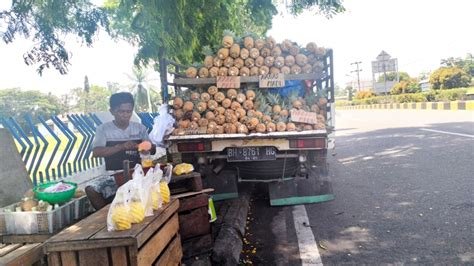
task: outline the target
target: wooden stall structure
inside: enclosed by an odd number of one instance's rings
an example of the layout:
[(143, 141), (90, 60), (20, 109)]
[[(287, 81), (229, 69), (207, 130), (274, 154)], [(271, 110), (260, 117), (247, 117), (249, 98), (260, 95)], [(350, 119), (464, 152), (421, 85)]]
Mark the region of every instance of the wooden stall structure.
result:
[(182, 252), (180, 237), (178, 233), (179, 228), (178, 213), (179, 203), (178, 199), (172, 199), (170, 203), (166, 204), (151, 217), (146, 217), (144, 221), (138, 224), (134, 224), (130, 230), (107, 232), (106, 219), (109, 206), (105, 207), (74, 225), (67, 228), (45, 242), (45, 252), (48, 257), (49, 266), (64, 265), (176, 265), (181, 264)]
[(208, 207), (209, 197), (208, 193), (212, 192), (214, 189), (203, 189), (201, 175), (195, 171), (191, 173), (180, 175), (173, 175), (169, 184), (173, 197), (178, 198), (180, 202), (180, 206), (178, 210), (180, 227), (179, 231), (182, 243), (184, 258), (190, 258), (208, 252), (212, 249), (213, 242), (211, 232), (211, 225), (209, 221)]
[(10, 266), (31, 265), (42, 265), (42, 260), (44, 256), (43, 249), (43, 243), (33, 243), (29, 244), (0, 244), (0, 265)]

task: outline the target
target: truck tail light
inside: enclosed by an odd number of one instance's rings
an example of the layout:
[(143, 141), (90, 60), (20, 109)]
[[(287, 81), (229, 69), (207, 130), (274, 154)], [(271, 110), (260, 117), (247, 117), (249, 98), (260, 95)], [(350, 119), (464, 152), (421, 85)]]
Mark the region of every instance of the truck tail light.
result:
[(301, 149), (314, 148), (318, 149), (322, 149), (326, 148), (326, 142), (325, 138), (306, 138), (304, 139), (292, 139), (289, 144), (290, 148)]
[(188, 142), (184, 143), (179, 143), (177, 144), (179, 153), (180, 152), (202, 152), (211, 150), (211, 143), (209, 142)]

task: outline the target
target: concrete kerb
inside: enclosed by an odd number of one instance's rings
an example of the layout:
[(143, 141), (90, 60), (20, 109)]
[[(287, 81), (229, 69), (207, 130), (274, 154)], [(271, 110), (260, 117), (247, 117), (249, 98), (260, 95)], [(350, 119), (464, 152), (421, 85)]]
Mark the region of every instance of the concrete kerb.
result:
[(380, 104), (364, 105), (344, 106), (337, 106), (336, 109), (345, 110), (371, 109), (400, 109), (423, 110), (439, 110), (462, 111), (474, 111), (474, 100), (470, 100), (468, 101), (462, 101), (440, 102), (428, 102), (406, 103), (402, 103)]

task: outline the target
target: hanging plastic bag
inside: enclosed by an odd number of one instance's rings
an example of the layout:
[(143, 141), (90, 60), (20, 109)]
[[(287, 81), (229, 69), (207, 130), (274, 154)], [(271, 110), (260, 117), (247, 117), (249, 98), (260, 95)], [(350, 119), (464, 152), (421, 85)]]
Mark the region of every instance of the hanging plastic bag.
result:
[(119, 187), (117, 191), (114, 199), (108, 211), (107, 218), (107, 231), (115, 231), (126, 230), (131, 228), (132, 221), (132, 217), (130, 214), (130, 203), (132, 196), (131, 194), (132, 182), (130, 181)]
[(157, 167), (153, 169), (153, 174), (151, 178), (152, 182), (152, 184), (150, 190), (151, 197), (152, 207), (153, 210), (157, 210), (162, 207), (163, 201), (161, 194), (160, 187), (160, 182), (162, 178), (163, 174), (162, 170), (158, 167)]
[[(152, 178), (154, 170), (153, 168), (150, 168), (145, 176), (143, 174), (143, 170), (140, 164), (136, 164), (133, 176), (134, 188), (134, 193), (132, 197), (133, 206), (137, 205), (133, 202), (139, 202), (143, 205), (144, 211), (144, 216), (153, 216), (153, 211), (151, 197), (150, 188), (153, 182)], [(138, 210), (142, 210), (138, 206), (137, 206)]]
[(154, 119), (153, 129), (149, 135), (150, 139), (155, 145), (160, 147), (164, 147), (164, 143), (163, 141), (164, 137), (172, 133), (174, 129), (175, 120), (168, 112), (168, 104), (164, 104), (159, 107), (159, 115), (156, 117)]
[(163, 201), (163, 203), (169, 203), (170, 201), (170, 194), (171, 196), (170, 190), (168, 185), (171, 179), (173, 167), (171, 164), (166, 164), (168, 165), (164, 168), (164, 172), (162, 180), (160, 182), (160, 191)]

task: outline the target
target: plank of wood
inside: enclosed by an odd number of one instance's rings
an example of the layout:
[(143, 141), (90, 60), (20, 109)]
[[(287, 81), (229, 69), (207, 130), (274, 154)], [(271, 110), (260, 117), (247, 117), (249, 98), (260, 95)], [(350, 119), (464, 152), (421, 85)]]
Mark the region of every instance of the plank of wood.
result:
[(178, 216), (176, 212), (171, 219), (153, 236), (150, 239), (146, 244), (141, 247), (138, 253), (138, 265), (151, 265), (162, 252), (174, 236), (178, 233), (179, 225)]
[(189, 213), (179, 215), (179, 231), (180, 235), (183, 239), (187, 239), (193, 237), (210, 233), (211, 227), (209, 222), (208, 209), (207, 207), (202, 207), (193, 210)]
[(63, 265), (61, 263), (59, 252), (53, 252), (48, 254), (48, 265), (51, 266), (59, 266)]
[(132, 238), (125, 238), (123, 239), (108, 239), (88, 240), (60, 242), (49, 243), (45, 243), (45, 252), (47, 253), (51, 252), (64, 251), (75, 251), (91, 249), (97, 248), (108, 247), (116, 247), (123, 246), (136, 245), (136, 240)]
[(176, 212), (179, 206), (179, 201), (173, 198), (169, 203), (165, 205), (159, 210), (155, 211), (154, 216), (146, 217), (144, 221), (138, 224), (134, 224), (130, 230), (120, 231), (114, 232), (110, 232), (105, 228), (92, 237), (90, 238), (95, 240), (102, 239), (123, 239), (130, 238), (136, 241), (137, 248), (141, 247), (142, 244), (147, 241), (149, 237), (165, 223), (172, 214)]
[(180, 206), (178, 210), (178, 214), (180, 212), (187, 211), (193, 209), (195, 209), (201, 207), (208, 206), (209, 199), (209, 195), (207, 194), (203, 193), (192, 197), (180, 198)]
[(2, 241), (4, 243), (39, 243), (47, 241), (52, 235), (53, 234), (34, 234), (30, 235), (4, 235)]
[[(216, 78), (175, 78), (174, 83), (179, 86), (188, 85), (199, 85), (212, 84), (216, 84)], [(327, 74), (323, 73), (310, 73), (308, 74), (294, 74), (284, 75), (285, 80), (307, 80), (320, 79), (325, 78)], [(259, 76), (242, 76), (240, 82), (243, 83), (259, 83)]]
[(156, 263), (152, 264), (155, 265), (162, 266), (175, 265), (179, 265), (181, 261), (183, 254), (181, 244), (180, 237), (181, 236), (177, 235), (176, 236), (168, 246), (166, 250), (161, 256)]
[(105, 248), (101, 248), (103, 249), (92, 249), (79, 251), (79, 265), (83, 266), (98, 265), (109, 265), (108, 258), (107, 249)]
[(191, 173), (180, 175), (172, 175), (170, 182), (171, 183), (178, 181), (179, 181), (196, 177), (197, 176), (201, 177), (200, 173), (196, 172), (191, 172)]
[(22, 244), (9, 244), (11, 245), (7, 245), (0, 250), (0, 257), (2, 257), (16, 249), (22, 246)]
[(197, 192), (189, 192), (178, 194), (172, 195), (172, 198), (180, 199), (181, 198), (192, 196), (204, 193), (209, 193), (214, 191), (214, 189), (212, 188), (207, 188)]
[(68, 227), (49, 239), (47, 242), (49, 243), (81, 240), (88, 239), (101, 230), (106, 227), (106, 223), (108, 210), (110, 205), (108, 205), (73, 225)]
[(138, 250), (136, 246), (130, 246), (128, 247), (127, 248), (128, 252), (129, 260), (131, 266), (136, 266), (138, 265), (137, 258), (138, 254)]
[(42, 243), (35, 243), (33, 244), (27, 244), (20, 247), (0, 258), (0, 265), (13, 266), (27, 265), (31, 265), (36, 262), (40, 261), (43, 256), (42, 247)]
[(112, 265), (117, 266), (126, 266), (127, 264), (127, 248), (125, 247), (115, 247), (110, 249), (111, 251)]
[(61, 252), (60, 257), (61, 255), (61, 259), (62, 265), (67, 265), (76, 266), (78, 265), (77, 262), (76, 252), (74, 251), (63, 251), (65, 252)]

